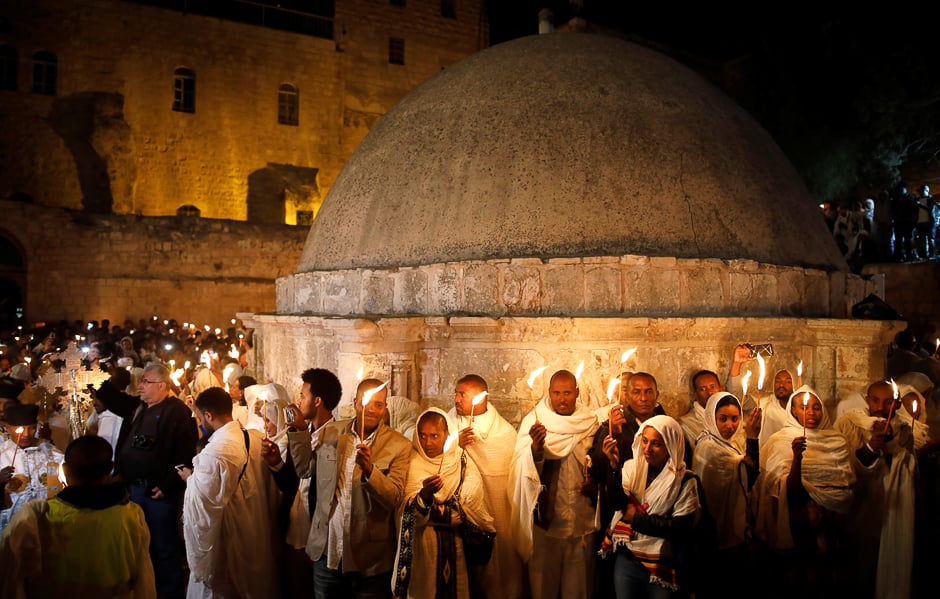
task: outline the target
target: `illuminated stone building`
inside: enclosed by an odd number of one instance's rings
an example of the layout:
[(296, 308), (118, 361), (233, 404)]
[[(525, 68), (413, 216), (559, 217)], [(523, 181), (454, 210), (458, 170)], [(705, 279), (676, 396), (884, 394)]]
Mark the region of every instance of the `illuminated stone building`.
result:
[[(147, 281), (146, 257), (174, 264), (173, 256), (191, 254), (204, 225), (158, 221), (156, 229), (174, 232), (178, 238), (154, 237), (146, 221), (120, 216), (221, 218), (261, 225), (309, 225), (346, 160), (378, 119), (413, 86), (487, 45), (488, 29), (482, 0), (320, 0), (281, 2), (278, 9), (263, 2), (175, 0), (9, 0), (0, 7), (0, 198), (4, 212), (17, 214), (0, 223), (5, 248), (18, 256), (0, 274), (13, 294), (16, 288), (31, 318), (147, 316), (150, 306), (136, 314), (125, 314), (126, 302), (109, 300), (125, 279)], [(264, 231), (230, 222), (231, 241), (200, 257), (188, 255), (184, 274), (160, 273), (147, 304), (172, 306), (176, 299), (159, 290), (174, 279), (215, 281), (244, 276), (269, 290), (267, 302), (247, 302), (258, 309), (273, 308), (273, 278), (284, 273), (274, 264), (264, 273), (239, 273), (231, 268), (260, 244), (284, 237), (282, 260), (293, 261), (299, 256), (298, 231)], [(54, 224), (75, 221), (73, 216), (36, 215), (35, 206), (81, 211), (87, 228)], [(68, 264), (61, 258), (43, 258), (50, 246), (70, 246), (87, 251)], [(84, 291), (68, 305), (57, 299), (62, 285)], [(88, 291), (82, 280), (97, 281), (113, 291)], [(98, 230), (122, 232), (116, 255), (114, 240)], [(36, 219), (48, 221), (37, 231), (24, 231)], [(94, 215), (116, 215), (103, 224)]]

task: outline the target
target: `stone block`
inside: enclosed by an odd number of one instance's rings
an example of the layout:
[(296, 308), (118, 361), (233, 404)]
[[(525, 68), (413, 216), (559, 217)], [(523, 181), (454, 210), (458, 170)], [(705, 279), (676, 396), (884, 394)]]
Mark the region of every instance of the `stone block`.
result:
[(551, 266), (568, 265), (577, 265), (582, 263), (582, 258), (565, 258), (552, 258), (547, 261), (547, 264)]
[(846, 273), (837, 271), (829, 273), (829, 312), (827, 315), (834, 318), (845, 318), (848, 314), (846, 303)]
[(677, 265), (677, 259), (674, 257), (650, 257), (649, 260), (651, 268), (656, 269), (664, 269), (675, 268)]
[(802, 313), (803, 316), (819, 317), (827, 315), (829, 310), (829, 278), (826, 272), (815, 270), (806, 270), (804, 273), (804, 280), (803, 284), (805, 288), (804, 295)]
[(539, 310), (539, 302), (541, 293), (540, 280), (540, 273), (538, 268), (511, 265), (502, 269), (501, 273), (500, 302), (509, 313), (518, 314), (537, 314)]
[(499, 300), (498, 285), (499, 270), (496, 266), (482, 262), (470, 263), (464, 267), (463, 274), (462, 287), (464, 302), (463, 309), (467, 312), (475, 314), (499, 315), (505, 311)]
[(427, 267), (428, 285), (428, 312), (435, 314), (446, 314), (460, 311), (460, 268), (454, 264), (446, 265), (435, 265)]
[(676, 313), (679, 308), (679, 272), (674, 270), (655, 271), (644, 269), (633, 269), (625, 272), (623, 280), (623, 300), (625, 313), (640, 314), (652, 316), (664, 316)]
[(376, 272), (372, 271), (363, 271), (362, 278), (362, 285), (361, 306), (363, 314), (393, 314), (394, 283), (389, 274), (383, 271)]
[(567, 266), (547, 267), (544, 271), (544, 287), (542, 295), (541, 313), (548, 315), (559, 315), (581, 313), (583, 308), (584, 272), (580, 264)]
[(336, 271), (323, 274), (323, 278), (320, 284), (320, 295), (322, 299), (322, 311), (331, 314), (354, 314), (358, 312), (359, 306), (361, 283), (361, 274), (357, 271), (344, 270), (346, 271)]
[(584, 275), (584, 298), (583, 307), (586, 314), (593, 315), (606, 315), (620, 313), (622, 308), (622, 281), (621, 270), (616, 267), (600, 267), (587, 270)]
[(729, 291), (728, 306), (733, 306), (734, 311), (740, 314), (755, 315), (772, 315), (776, 313), (778, 304), (777, 297), (777, 281), (773, 275), (754, 272), (738, 272), (732, 271), (729, 275)]
[(404, 314), (424, 314), (427, 310), (428, 284), (426, 272), (422, 269), (414, 268), (407, 268), (392, 275), (394, 283), (394, 294), (393, 305), (395, 313)]
[(720, 268), (704, 267), (696, 269), (681, 271), (681, 287), (677, 296), (684, 313), (697, 311), (703, 315), (711, 315), (721, 313), (727, 303), (725, 282), (728, 276), (727, 271)]
[(806, 281), (802, 269), (786, 268), (781, 268), (776, 276), (779, 314), (783, 315), (802, 315), (804, 299), (803, 290), (803, 286)]
[(632, 255), (625, 255), (620, 257), (620, 262), (624, 265), (630, 267), (644, 267), (649, 266), (650, 258), (646, 256)]
[(324, 310), (324, 305), (321, 290), (322, 281), (319, 273), (301, 273), (291, 277), (293, 281), (293, 292), (294, 298), (293, 309), (300, 313), (308, 312), (313, 313), (318, 313)]

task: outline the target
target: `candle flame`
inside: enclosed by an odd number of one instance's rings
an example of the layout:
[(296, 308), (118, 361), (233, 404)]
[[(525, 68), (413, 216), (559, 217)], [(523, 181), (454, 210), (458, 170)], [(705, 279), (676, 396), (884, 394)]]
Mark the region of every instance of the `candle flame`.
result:
[(15, 429), (15, 432), (19, 435), (20, 435), (25, 431), (24, 427), (20, 426)]
[(364, 372), (364, 368), (361, 364), (360, 366), (357, 373), (356, 380), (358, 381), (362, 381), (363, 379)]
[(936, 344), (935, 353), (936, 353), (940, 352), (940, 338), (937, 338), (936, 340)]
[(582, 360), (576, 369), (575, 374), (576, 381), (579, 381), (584, 369), (584, 360)]
[(808, 392), (804, 392), (802, 403), (804, 410), (808, 406), (810, 395)]
[(212, 363), (211, 357), (208, 350), (204, 350), (200, 355), (200, 363), (204, 364), (207, 366), (211, 366), (211, 361)]
[(747, 371), (743, 377), (741, 381), (742, 387), (742, 397), (747, 397), (748, 386), (749, 380), (752, 374), (751, 371)]
[(898, 387), (893, 379), (892, 379), (888, 382), (890, 382), (893, 392), (893, 396), (896, 401), (899, 397), (899, 391)]
[(447, 453), (451, 447), (458, 437), (458, 433), (454, 432), (449, 435), (445, 441), (443, 448), (443, 453)]
[(762, 391), (765, 378), (765, 362), (763, 358), (759, 352), (756, 357), (759, 365), (759, 374), (758, 378), (757, 387), (758, 391)]
[(191, 362), (187, 360), (184, 365), (184, 369), (189, 369), (191, 365)]
[(362, 403), (363, 409), (369, 403), (374, 395), (383, 389), (387, 386), (388, 382), (386, 381), (379, 386), (375, 388), (365, 391), (362, 398)]
[(180, 378), (184, 373), (184, 369), (177, 369), (171, 373), (170, 377), (178, 388), (180, 385)]
[(531, 373), (527, 381), (527, 386), (532, 390), (536, 379), (547, 369), (547, 366), (543, 366), (538, 368)]
[(220, 328), (216, 328), (215, 327), (214, 332), (216, 335), (220, 335), (221, 333), (222, 332)]
[(801, 359), (800, 361), (797, 368), (797, 374), (798, 376), (802, 376), (803, 370), (803, 362)]
[(634, 347), (626, 351), (622, 355), (621, 360), (621, 364), (625, 364), (629, 360), (632, 355), (636, 353), (638, 348)]
[(230, 358), (238, 359), (240, 355), (238, 350), (235, 344), (231, 344), (231, 349), (228, 354)]
[(208, 332), (212, 329), (211, 328), (207, 323), (204, 327), (207, 333)]
[(608, 383), (607, 394), (608, 402), (613, 404), (614, 398), (614, 394), (617, 388), (620, 383), (620, 378), (614, 378)]
[(917, 415), (917, 401), (915, 398), (912, 403), (912, 409), (913, 415), (916, 419)]
[(172, 370), (175, 367), (176, 362), (175, 359), (171, 359), (170, 361), (169, 359), (169, 364)]
[(471, 406), (476, 406), (480, 404), (488, 394), (487, 391), (483, 391), (478, 394), (474, 396), (471, 402)]

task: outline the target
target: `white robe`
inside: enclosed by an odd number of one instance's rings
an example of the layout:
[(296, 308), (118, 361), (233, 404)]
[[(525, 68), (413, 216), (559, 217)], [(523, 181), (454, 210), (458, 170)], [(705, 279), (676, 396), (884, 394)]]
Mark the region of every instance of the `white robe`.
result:
[[(481, 584), (488, 597), (500, 597), (508, 599), (517, 599), (523, 596), (523, 564), (511, 541), (512, 533), (511, 506), (509, 492), (509, 472), (518, 432), (498, 412), (492, 405), (487, 405), (487, 411), (474, 417), (473, 426), (475, 441), (465, 449), (467, 455), (481, 473), (487, 509), (493, 518), (496, 532), (492, 558), (485, 568)], [(470, 426), (470, 417), (456, 416), (456, 410), (452, 409), (448, 415), (455, 420), (459, 431)]]
[(879, 457), (868, 467), (854, 457), (854, 452), (870, 441), (872, 425), (884, 419), (870, 417), (867, 410), (854, 410), (845, 414), (836, 424), (836, 429), (845, 436), (852, 451), (860, 488), (856, 496), (855, 516), (857, 532), (878, 545), (875, 595), (877, 599), (910, 597), (914, 545), (915, 485), (917, 466), (913, 451), (912, 431), (896, 411), (890, 421), (895, 437), (885, 447), (884, 454), (891, 456), (890, 467), (884, 457)]
[(273, 545), (275, 511), (271, 475), (261, 456), (261, 435), (256, 431), (249, 431), (250, 451), (246, 452), (244, 436), (240, 425), (233, 421), (221, 427), (212, 434), (207, 445), (193, 460), (194, 470), (188, 480), (183, 505), (184, 533), (188, 562), (191, 572), (188, 597), (221, 597), (264, 598), (277, 596), (277, 578), (274, 574)]
[(529, 433), (537, 418), (547, 429), (544, 451), (545, 459), (561, 459), (573, 454), (583, 469), (587, 451), (591, 446), (594, 433), (599, 426), (595, 414), (579, 402), (576, 411), (568, 416), (561, 416), (554, 411), (548, 396), (536, 405), (535, 409), (524, 417), (520, 425), (509, 477), (512, 512), (512, 532), (517, 551), (524, 561), (529, 561), (533, 552), (534, 511), (542, 484), (531, 450), (532, 439)]
[(53, 497), (61, 488), (59, 467), (64, 460), (64, 454), (51, 443), (44, 441), (33, 447), (16, 450), (16, 441), (17, 435), (13, 432), (12, 439), (0, 443), (0, 467), (14, 465), (14, 478), (7, 485), (0, 501), (0, 531), (1, 533), (14, 514), (28, 502), (35, 499), (45, 499)]

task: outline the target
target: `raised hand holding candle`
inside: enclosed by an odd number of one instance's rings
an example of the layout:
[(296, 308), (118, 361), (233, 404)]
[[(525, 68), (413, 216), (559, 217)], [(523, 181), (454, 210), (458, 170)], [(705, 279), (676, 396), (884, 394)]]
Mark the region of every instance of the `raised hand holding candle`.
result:
[(375, 388), (365, 391), (362, 398), (362, 414), (360, 419), (361, 423), (360, 439), (363, 444), (365, 440), (364, 433), (364, 422), (365, 408), (371, 400), (373, 396), (387, 386), (388, 382), (387, 381)]
[(471, 401), (471, 405), (470, 426), (472, 429), (474, 421), (474, 415), (476, 406), (480, 404), (485, 398), (488, 395), (488, 391), (483, 391), (473, 397)]

